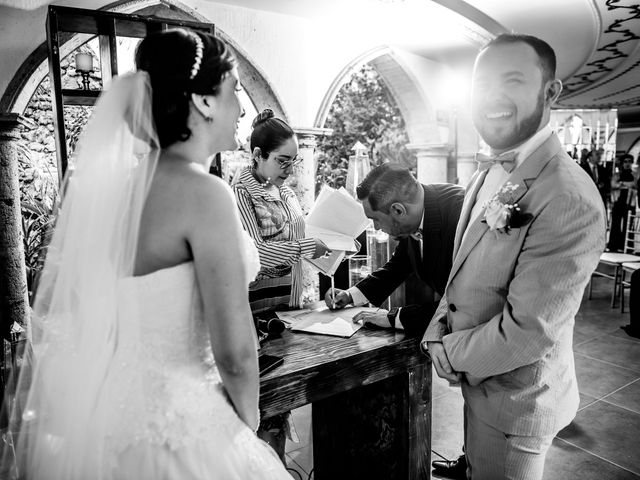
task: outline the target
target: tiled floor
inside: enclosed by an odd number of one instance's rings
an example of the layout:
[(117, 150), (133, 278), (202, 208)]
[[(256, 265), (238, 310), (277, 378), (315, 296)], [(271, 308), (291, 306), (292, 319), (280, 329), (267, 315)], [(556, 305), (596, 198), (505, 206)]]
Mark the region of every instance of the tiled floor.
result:
[[(640, 340), (628, 336), (620, 327), (629, 323), (628, 313), (621, 314), (619, 308), (610, 309), (609, 285), (605, 279), (596, 279), (592, 299), (584, 298), (581, 309), (576, 319), (574, 338), (575, 361), (581, 397), (580, 408), (574, 422), (557, 435), (548, 454), (544, 476), (545, 480), (617, 480), (640, 479)], [(432, 458), (437, 459), (439, 454), (448, 458), (454, 458), (461, 453), (462, 437), (462, 398), (459, 389), (454, 389), (434, 375), (433, 388)], [(311, 432), (311, 407), (307, 406), (293, 412), (294, 421), (300, 439), (299, 443), (287, 442), (287, 461), (294, 479), (313, 479), (313, 466)]]

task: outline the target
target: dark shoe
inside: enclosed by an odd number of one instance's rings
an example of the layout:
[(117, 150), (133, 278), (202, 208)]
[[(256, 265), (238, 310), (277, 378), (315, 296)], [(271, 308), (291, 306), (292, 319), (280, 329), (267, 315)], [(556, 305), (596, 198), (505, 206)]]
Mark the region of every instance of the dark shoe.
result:
[(434, 469), (433, 473), (437, 475), (456, 480), (467, 480), (466, 474), (467, 464), (465, 455), (461, 455), (457, 460), (438, 460), (431, 462)]
[(636, 338), (640, 338), (640, 328), (634, 326), (630, 324), (621, 327), (628, 335)]

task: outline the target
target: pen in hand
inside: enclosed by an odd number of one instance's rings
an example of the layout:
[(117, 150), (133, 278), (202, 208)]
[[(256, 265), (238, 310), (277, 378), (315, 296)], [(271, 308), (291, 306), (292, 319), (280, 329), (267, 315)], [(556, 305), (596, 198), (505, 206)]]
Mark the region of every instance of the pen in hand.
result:
[(334, 309), (336, 308), (335, 303), (335, 292), (334, 277), (335, 276), (331, 275), (331, 291), (332, 307), (330, 308)]

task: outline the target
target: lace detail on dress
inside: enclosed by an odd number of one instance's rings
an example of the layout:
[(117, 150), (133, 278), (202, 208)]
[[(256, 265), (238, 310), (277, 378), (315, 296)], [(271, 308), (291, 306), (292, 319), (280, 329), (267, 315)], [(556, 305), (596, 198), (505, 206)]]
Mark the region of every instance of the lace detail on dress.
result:
[(233, 423), (229, 418), (229, 409), (211, 351), (208, 332), (203, 320), (201, 300), (197, 290), (193, 263), (189, 262), (140, 277), (129, 278), (121, 281), (119, 315), (141, 317), (140, 332), (122, 332), (118, 339), (117, 363), (120, 368), (114, 369), (105, 391), (113, 391), (114, 398), (104, 402), (116, 409), (113, 413), (123, 419), (115, 424), (111, 433), (114, 449), (122, 449), (141, 440), (168, 445), (173, 449), (187, 447), (211, 435), (212, 429), (227, 434)]
[[(172, 452), (197, 451), (206, 445), (218, 451), (237, 450), (244, 467), (261, 474), (249, 478), (283, 478), (281, 465), (269, 447), (258, 439), (236, 414), (225, 391), (213, 357), (208, 330), (203, 317), (202, 301), (197, 287), (193, 262), (189, 262), (143, 276), (123, 279), (119, 286), (119, 315), (124, 315), (124, 325), (131, 314), (139, 316), (140, 331), (119, 332), (115, 357), (116, 368), (112, 368), (110, 377), (105, 381), (103, 411), (108, 432), (107, 453), (112, 468), (117, 468), (119, 455), (139, 446)], [(247, 264), (254, 276), (257, 271), (257, 251), (247, 234)], [(269, 461), (273, 455), (276, 459), (276, 463)]]

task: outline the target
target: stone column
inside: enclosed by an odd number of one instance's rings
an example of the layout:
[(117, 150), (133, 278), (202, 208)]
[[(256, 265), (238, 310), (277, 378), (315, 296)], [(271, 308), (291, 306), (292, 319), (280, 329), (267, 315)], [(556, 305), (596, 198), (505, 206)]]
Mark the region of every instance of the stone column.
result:
[(474, 173), (477, 169), (477, 164), (475, 160), (476, 151), (470, 151), (466, 152), (459, 152), (458, 156), (457, 167), (458, 184), (464, 187), (466, 187)]
[(295, 167), (292, 177), (291, 185), (299, 199), (303, 211), (306, 215), (315, 201), (315, 189), (316, 173), (317, 167), (314, 154), (317, 144), (316, 137), (319, 135), (331, 135), (332, 129), (312, 128), (293, 128), (297, 135), (299, 148), (298, 153), (305, 160)]
[[(297, 135), (299, 148), (298, 153), (304, 160), (294, 168), (293, 177), (290, 184), (297, 196), (305, 215), (309, 212), (315, 201), (315, 187), (317, 167), (314, 154), (317, 145), (316, 138), (319, 135), (331, 135), (332, 129), (312, 128), (293, 128)], [(304, 302), (313, 302), (318, 300), (318, 277), (317, 273), (307, 262), (303, 262), (304, 284), (303, 296)]]
[(26, 122), (20, 114), (0, 114), (0, 226), (0, 293), (0, 332), (4, 338), (8, 339), (11, 326), (16, 322), (23, 326), (28, 322), (29, 308), (21, 215), (19, 182), (17, 141), (19, 137), (18, 130), (19, 124)]
[(450, 178), (448, 166), (448, 161), (450, 154), (453, 149), (453, 145), (446, 144), (410, 144), (406, 147), (415, 152), (417, 159), (417, 177), (418, 181), (424, 184), (453, 182), (456, 178)]
[(480, 146), (480, 139), (475, 129), (468, 110), (466, 109), (458, 112), (457, 121), (457, 127), (458, 131), (457, 140), (458, 149), (457, 162), (457, 175), (458, 179), (457, 183), (462, 186), (466, 187), (477, 168), (475, 160), (475, 156), (478, 151)]

